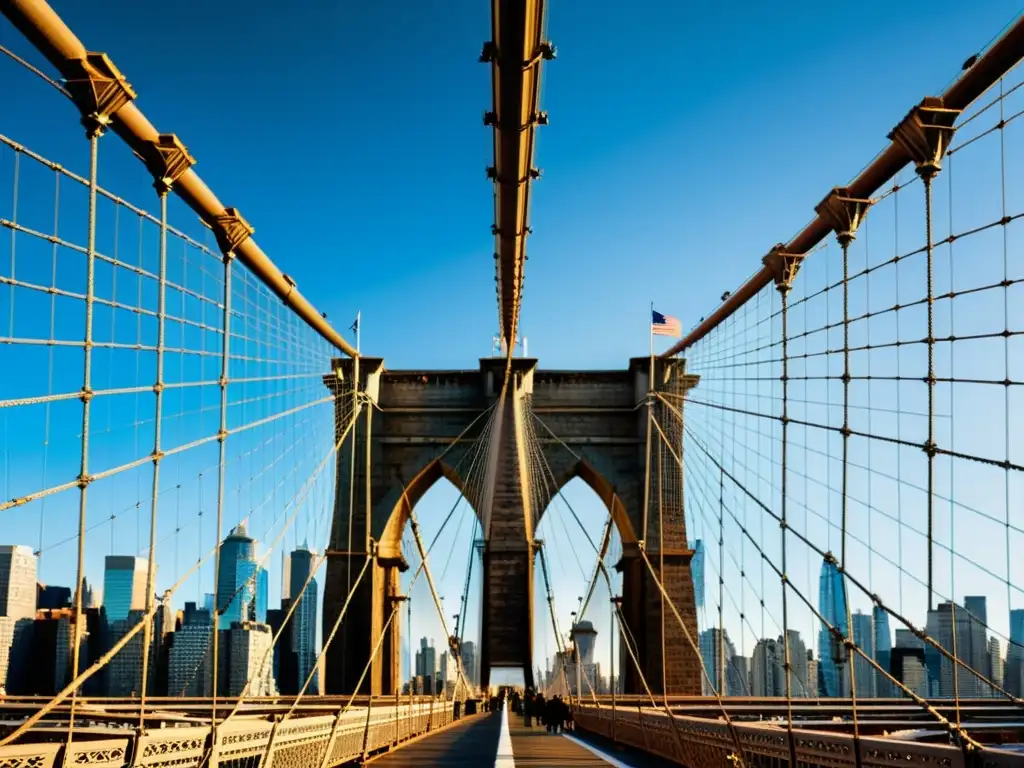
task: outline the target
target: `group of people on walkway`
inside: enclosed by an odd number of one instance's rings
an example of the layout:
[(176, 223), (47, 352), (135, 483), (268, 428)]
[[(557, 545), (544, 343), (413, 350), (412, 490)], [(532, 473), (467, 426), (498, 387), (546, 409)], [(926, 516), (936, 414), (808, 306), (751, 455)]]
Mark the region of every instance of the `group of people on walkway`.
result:
[(532, 727), (534, 718), (540, 725), (544, 725), (549, 733), (557, 733), (561, 731), (572, 730), (573, 721), (571, 707), (558, 694), (547, 700), (542, 693), (534, 693), (532, 689), (528, 688), (522, 697), (516, 691), (511, 698), (511, 708), (514, 713), (523, 716), (525, 727)]

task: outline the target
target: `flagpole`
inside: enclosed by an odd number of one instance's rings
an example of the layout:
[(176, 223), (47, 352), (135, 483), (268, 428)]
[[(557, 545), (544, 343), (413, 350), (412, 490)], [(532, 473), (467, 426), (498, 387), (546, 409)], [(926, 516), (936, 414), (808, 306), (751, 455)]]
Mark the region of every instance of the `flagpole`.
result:
[(360, 352), (360, 347), (361, 325), (361, 311), (357, 311), (356, 326), (356, 350), (358, 355)]
[(653, 301), (650, 305), (649, 322), (649, 333), (650, 351), (650, 355), (652, 362), (653, 367), (653, 358), (654, 354), (653, 343), (653, 315), (654, 311), (653, 306)]

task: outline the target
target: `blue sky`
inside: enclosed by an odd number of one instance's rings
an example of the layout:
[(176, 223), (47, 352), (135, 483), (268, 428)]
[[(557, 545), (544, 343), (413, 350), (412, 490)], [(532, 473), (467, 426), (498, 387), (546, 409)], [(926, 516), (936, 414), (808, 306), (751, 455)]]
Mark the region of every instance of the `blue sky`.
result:
[[(541, 130), (535, 163), (545, 171), (533, 194), (522, 330), (543, 367), (616, 368), (645, 351), (648, 302), (692, 325), (759, 266), (762, 253), (806, 223), (826, 190), (851, 178), (885, 144), (885, 134), (920, 97), (940, 91), (1019, 9), (997, 1), (830, 4), (792, 2), (781, 8), (749, 3), (691, 5), (644, 0), (628, 10), (606, 1), (551, 4), (547, 29), (560, 54), (545, 70), (542, 100), (552, 124)], [(483, 171), (490, 162), (491, 140), (480, 119), (490, 100), (488, 71), (475, 60), (490, 28), (486, 2), (267, 5), (179, 2), (169, 14), (114, 0), (99, 7), (56, 1), (54, 7), (91, 50), (107, 51), (139, 92), (138, 104), (160, 130), (177, 132), (198, 160), (197, 170), (225, 204), (237, 206), (256, 229), (256, 240), (340, 330), (362, 310), (364, 352), (383, 356), (390, 368), (473, 368), (495, 332), (490, 190)], [(6, 59), (0, 62), (6, 92), (18, 96), (0, 120), (0, 132), (81, 174), (87, 171), (87, 149), (70, 104)], [(157, 209), (145, 171), (115, 137), (102, 143), (101, 183), (141, 207)], [(308, 452), (285, 457), (284, 431), (267, 427), (264, 465), (313, 469), (330, 436), (303, 423), (320, 406), (295, 417), (290, 429), (311, 429)], [(20, 211), (44, 232), (53, 216), (49, 173), (25, 171)], [(153, 440), (146, 426), (132, 426), (129, 407), (107, 411), (123, 430), (108, 439), (109, 461)], [(181, 419), (180, 440), (208, 432), (215, 394), (208, 386), (175, 407), (201, 414)], [(585, 581), (572, 560), (554, 566), (562, 627)], [(294, 485), (238, 497), (230, 513), (237, 519), (253, 508), (280, 508), (300, 490)], [(456, 495), (442, 482), (422, 500), (418, 514), (431, 537)], [(599, 530), (605, 513), (591, 492), (574, 484), (566, 494), (591, 530)], [(62, 197), (61, 232), (82, 242), (84, 197), (68, 192)], [(306, 525), (311, 539), (328, 501), (329, 473), (286, 540)], [(44, 541), (73, 537), (77, 509), (54, 504)], [(68, 427), (66, 449), (52, 448), (53, 460), (73, 471), (75, 402), (53, 418)], [(131, 518), (110, 523), (118, 551), (145, 539), (146, 529)], [(35, 545), (41, 535), (39, 514), (14, 519), (7, 538)], [(31, 371), (33, 395), (47, 390), (41, 357), (17, 360), (6, 346), (0, 356)], [(9, 151), (0, 158), (0, 216), (9, 216), (12, 171)], [(466, 559), (456, 552), (442, 590), (451, 602), (461, 589)], [(201, 242), (208, 237), (180, 202), (171, 201), (172, 220)], [(10, 421), (5, 428), (7, 468), (29, 453)], [(141, 498), (142, 473), (110, 493), (109, 505)], [(0, 43), (41, 63), (14, 29), (2, 20)], [(208, 505), (209, 475), (181, 509), (183, 518)], [(125, 387), (153, 376), (109, 356), (107, 368), (125, 373)], [(442, 636), (426, 611), (414, 617), (413, 635)], [(38, 484), (29, 473), (14, 472), (3, 497)], [(187, 558), (161, 552), (161, 574), (182, 572)], [(216, 278), (203, 282), (203, 254), (191, 254), (203, 293), (216, 294)], [(314, 376), (292, 402), (309, 402), (321, 396)], [(265, 398), (244, 413), (251, 420), (284, 401)], [(538, 629), (536, 657), (553, 652), (554, 641)], [(114, 247), (109, 218), (100, 236), (100, 248)], [(977, 214), (992, 191), (978, 181)], [(218, 374), (203, 366), (186, 375), (209, 380)], [(19, 243), (24, 260), (49, 258)], [(598, 635), (597, 656), (607, 657), (606, 633)], [(203, 460), (180, 469), (195, 478)], [(20, 383), (7, 382), (3, 397), (13, 397)], [(209, 345), (208, 332), (186, 343)], [(326, 353), (310, 344), (309, 362)], [(47, 312), (20, 308), (18, 318)], [(261, 469), (250, 451), (248, 473)], [(592, 557), (579, 552), (588, 576)], [(199, 551), (190, 539), (180, 550)]]

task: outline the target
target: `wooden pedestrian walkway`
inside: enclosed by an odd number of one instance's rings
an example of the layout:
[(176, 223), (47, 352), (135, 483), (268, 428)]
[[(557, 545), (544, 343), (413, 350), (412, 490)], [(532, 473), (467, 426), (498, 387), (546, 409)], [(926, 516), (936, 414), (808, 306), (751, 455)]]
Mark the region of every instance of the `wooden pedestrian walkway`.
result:
[(516, 768), (607, 768), (610, 763), (571, 740), (559, 734), (549, 733), (544, 725), (538, 725), (535, 721), (532, 727), (526, 727), (522, 717), (509, 714), (509, 725), (514, 761)]
[(396, 768), (400, 766), (437, 766), (446, 767), (485, 766), (489, 768), (494, 765), (501, 725), (500, 713), (470, 716), (442, 730), (419, 738), (399, 747), (393, 751), (371, 761), (374, 767)]
[(411, 766), (471, 766), (485, 768), (605, 768), (651, 768), (665, 764), (634, 753), (624, 754), (617, 751), (612, 755), (600, 749), (596, 752), (589, 749), (573, 734), (569, 737), (549, 732), (535, 721), (532, 727), (526, 727), (522, 717), (506, 711), (472, 716), (444, 729), (412, 741), (372, 760), (373, 766), (392, 768)]

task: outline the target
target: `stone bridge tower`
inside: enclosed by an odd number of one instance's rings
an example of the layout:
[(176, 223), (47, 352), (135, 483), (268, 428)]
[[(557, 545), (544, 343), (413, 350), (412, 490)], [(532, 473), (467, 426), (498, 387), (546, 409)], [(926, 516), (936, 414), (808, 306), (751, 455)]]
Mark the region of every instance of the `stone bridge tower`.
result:
[[(335, 508), (328, 558), (324, 605), (324, 638), (328, 637), (354, 584), (352, 600), (327, 655), (326, 690), (330, 693), (393, 693), (400, 687), (399, 574), (409, 568), (401, 553), (401, 538), (412, 509), (429, 487), (443, 476), (459, 487), (480, 518), (484, 533), (480, 663), (480, 683), (486, 686), (493, 668), (518, 667), (530, 685), (535, 665), (532, 656), (535, 529), (550, 501), (569, 480), (579, 476), (596, 492), (611, 513), (623, 545), (623, 558), (616, 565), (623, 575), (622, 608), (647, 685), (655, 692), (700, 695), (700, 660), (663, 598), (641, 554), (641, 546), (683, 617), (694, 644), (698, 638), (683, 500), (681, 415), (686, 391), (697, 384), (697, 377), (685, 372), (685, 361), (635, 358), (624, 371), (544, 371), (528, 358), (513, 358), (509, 387), (503, 392), (505, 358), (483, 358), (477, 370), (388, 371), (380, 358), (338, 359), (324, 382), (335, 395), (339, 437), (355, 405), (360, 411), (338, 454)], [(643, 683), (633, 663), (626, 657), (619, 660), (626, 692), (644, 692)], [(531, 440), (545, 458), (543, 472), (530, 460)], [(485, 450), (473, 449), (487, 428)], [(378, 650), (364, 677), (364, 670), (374, 648)], [(369, 557), (371, 561), (362, 580), (357, 580)]]

